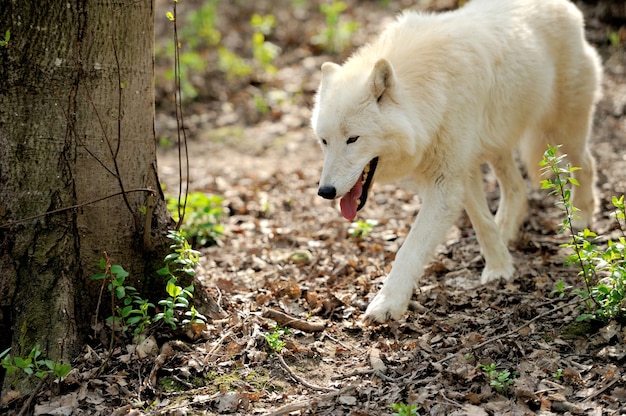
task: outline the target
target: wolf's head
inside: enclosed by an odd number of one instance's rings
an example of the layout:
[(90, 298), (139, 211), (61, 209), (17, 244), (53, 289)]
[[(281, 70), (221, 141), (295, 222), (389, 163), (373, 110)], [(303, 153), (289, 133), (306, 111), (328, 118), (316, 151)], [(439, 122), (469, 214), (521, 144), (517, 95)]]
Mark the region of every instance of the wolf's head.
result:
[(365, 205), (369, 190), (376, 176), (379, 164), (384, 162), (385, 145), (383, 128), (385, 115), (385, 107), (393, 104), (395, 76), (392, 67), (386, 59), (380, 59), (372, 67), (365, 69), (356, 65), (339, 65), (327, 62), (322, 65), (322, 80), (317, 94), (312, 117), (312, 126), (324, 151), (324, 166), (317, 194), (327, 199), (341, 198), (341, 212), (346, 219), (353, 220), (357, 212)]

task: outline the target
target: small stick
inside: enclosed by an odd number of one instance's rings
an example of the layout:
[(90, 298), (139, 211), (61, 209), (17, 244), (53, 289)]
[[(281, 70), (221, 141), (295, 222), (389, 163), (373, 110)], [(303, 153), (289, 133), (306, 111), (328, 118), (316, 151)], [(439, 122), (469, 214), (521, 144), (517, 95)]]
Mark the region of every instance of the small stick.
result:
[(588, 396), (581, 402), (587, 402), (598, 396), (603, 393), (614, 385), (619, 381), (621, 380), (621, 377), (617, 376), (610, 382), (605, 386), (589, 396)]
[(310, 409), (316, 403), (321, 400), (329, 399), (353, 389), (353, 386), (348, 386), (339, 390), (335, 390), (317, 397), (284, 405), (270, 412), (265, 414), (264, 416), (282, 416), (291, 414), (292, 412), (304, 409)]
[(268, 318), (273, 320), (282, 325), (288, 326), (292, 328), (298, 329), (307, 332), (318, 332), (322, 331), (326, 328), (326, 324), (322, 322), (311, 322), (290, 316), (280, 311), (273, 309), (268, 308), (264, 308), (262, 315), (264, 318)]
[(331, 380), (338, 380), (353, 377), (353, 376), (370, 375), (377, 377), (389, 382), (398, 382), (407, 377), (411, 375), (411, 373), (408, 373), (402, 376), (396, 378), (390, 377), (382, 373), (381, 371), (373, 369), (363, 369), (359, 370), (355, 370), (349, 373), (341, 375), (336, 375), (331, 377)]
[(318, 391), (331, 392), (336, 392), (336, 389), (318, 386), (310, 383), (308, 381), (294, 373), (284, 360), (281, 354), (277, 353), (276, 355), (281, 365), (285, 371), (287, 371), (290, 376), (296, 381), (306, 387), (310, 389)]
[(31, 393), (28, 398), (24, 403), (19, 413), (18, 412), (18, 416), (22, 416), (26, 415), (30, 408), (32, 402), (34, 398), (39, 392), (44, 384), (48, 376), (47, 376), (41, 379), (40, 380), (35, 388)]

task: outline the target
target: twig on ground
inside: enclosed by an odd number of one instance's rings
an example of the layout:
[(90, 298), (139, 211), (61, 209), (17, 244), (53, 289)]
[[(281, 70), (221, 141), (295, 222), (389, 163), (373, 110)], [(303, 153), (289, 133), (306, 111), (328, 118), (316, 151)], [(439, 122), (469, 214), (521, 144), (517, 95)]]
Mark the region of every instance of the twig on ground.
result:
[(372, 369), (358, 369), (348, 373), (335, 375), (331, 377), (331, 380), (339, 380), (352, 377), (355, 376), (368, 375), (376, 373), (376, 370)]
[(322, 335), (322, 340), (324, 336), (330, 339), (338, 344), (342, 347), (347, 350), (353, 350), (353, 348), (348, 346), (339, 340), (330, 335), (326, 332)]
[(617, 375), (614, 379), (605, 386), (592, 394), (583, 399), (583, 402), (587, 402), (590, 401), (610, 388), (623, 378), (618, 376)]
[(313, 403), (318, 399), (317, 398), (291, 403), (287, 404), (281, 407), (270, 412), (265, 414), (265, 416), (279, 416), (288, 415), (293, 412), (301, 410), (310, 408)]
[(176, 375), (171, 375), (170, 378), (185, 386), (189, 389), (191, 389), (195, 387), (192, 383), (190, 383), (182, 379)]
[(18, 416), (22, 416), (28, 414), (29, 414), (28, 411), (34, 398), (39, 392), (48, 378), (48, 376), (42, 378), (24, 403), (19, 413), (18, 412)]
[(313, 390), (320, 391), (329, 392), (333, 392), (337, 391), (337, 389), (319, 386), (310, 383), (306, 380), (295, 373), (287, 364), (281, 354), (277, 353), (276, 355), (281, 365), (286, 372), (296, 381), (306, 387)]
[(276, 309), (265, 308), (262, 313), (262, 317), (271, 319), (275, 321), (279, 324), (307, 332), (318, 332), (323, 331), (326, 327), (325, 323), (321, 322), (311, 322), (290, 316), (280, 311), (274, 310)]
[(232, 328), (231, 330), (227, 331), (215, 344), (213, 348), (207, 353), (206, 357), (209, 358), (219, 350), (222, 345), (223, 341), (227, 338), (233, 335), (234, 335)]
[(345, 393), (350, 390), (354, 388), (353, 386), (347, 386), (339, 390), (335, 390), (319, 396), (309, 399), (284, 405), (282, 407), (275, 409), (269, 413), (267, 413), (263, 416), (280, 416), (287, 415), (293, 412), (304, 409), (308, 409), (317, 403), (321, 401), (331, 399), (337, 396)]
[(331, 377), (331, 380), (339, 380), (356, 376), (371, 375), (376, 376), (386, 381), (391, 382), (397, 382), (411, 375), (411, 372), (396, 378), (390, 377), (384, 374), (378, 370), (372, 369), (362, 369), (360, 370), (355, 370), (349, 373), (341, 375), (336, 375)]
[(447, 403), (461, 409), (463, 408), (463, 405), (449, 398), (445, 395), (444, 391), (440, 391), (440, 394), (441, 396), (444, 400)]

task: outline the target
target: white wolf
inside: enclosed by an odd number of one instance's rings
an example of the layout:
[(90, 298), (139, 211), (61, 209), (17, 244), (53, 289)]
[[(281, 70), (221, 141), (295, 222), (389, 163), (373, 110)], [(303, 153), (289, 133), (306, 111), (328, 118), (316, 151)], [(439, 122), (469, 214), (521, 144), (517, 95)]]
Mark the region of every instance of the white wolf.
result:
[[(596, 205), (594, 190), (594, 161), (587, 147), (595, 104), (600, 95), (601, 64), (597, 53), (584, 39), (582, 14), (569, 0), (473, 0), (459, 10), (438, 14), (404, 13), (373, 42), (361, 48), (342, 65), (327, 62), (322, 65), (322, 78), (312, 115), (312, 126), (324, 150), (324, 163), (318, 194), (327, 199), (341, 198), (341, 213), (351, 221), (366, 202), (373, 181), (407, 180), (414, 183), (422, 201), (421, 209), (382, 288), (367, 308), (365, 320), (382, 322), (399, 318), (406, 310), (414, 288), (429, 257), (464, 208), (472, 222), (486, 262), (480, 281), (484, 284), (500, 278), (510, 279), (514, 273), (513, 260), (506, 244), (514, 240), (526, 213), (526, 185), (515, 163), (513, 152), (517, 146), (531, 178), (536, 184), (539, 174), (537, 166), (548, 144), (561, 145), (572, 165), (583, 168), (576, 176), (580, 183), (573, 196), (573, 204), (581, 209), (578, 227), (591, 223)], [(501, 200), (495, 219), (489, 211), (482, 183), (481, 166), (488, 162), (499, 181)]]

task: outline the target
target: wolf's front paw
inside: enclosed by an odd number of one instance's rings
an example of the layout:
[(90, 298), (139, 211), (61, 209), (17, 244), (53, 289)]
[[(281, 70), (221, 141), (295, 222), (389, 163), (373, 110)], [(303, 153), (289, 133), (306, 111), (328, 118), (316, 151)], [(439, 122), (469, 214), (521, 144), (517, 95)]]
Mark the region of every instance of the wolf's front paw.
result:
[(480, 280), (480, 284), (486, 284), (490, 282), (499, 280), (500, 279), (510, 280), (514, 276), (515, 269), (512, 262), (496, 269), (487, 267), (483, 271)]
[(373, 322), (384, 323), (390, 320), (398, 320), (407, 309), (408, 305), (408, 300), (402, 299), (397, 296), (384, 294), (380, 291), (368, 306), (364, 316), (364, 321), (369, 323)]

